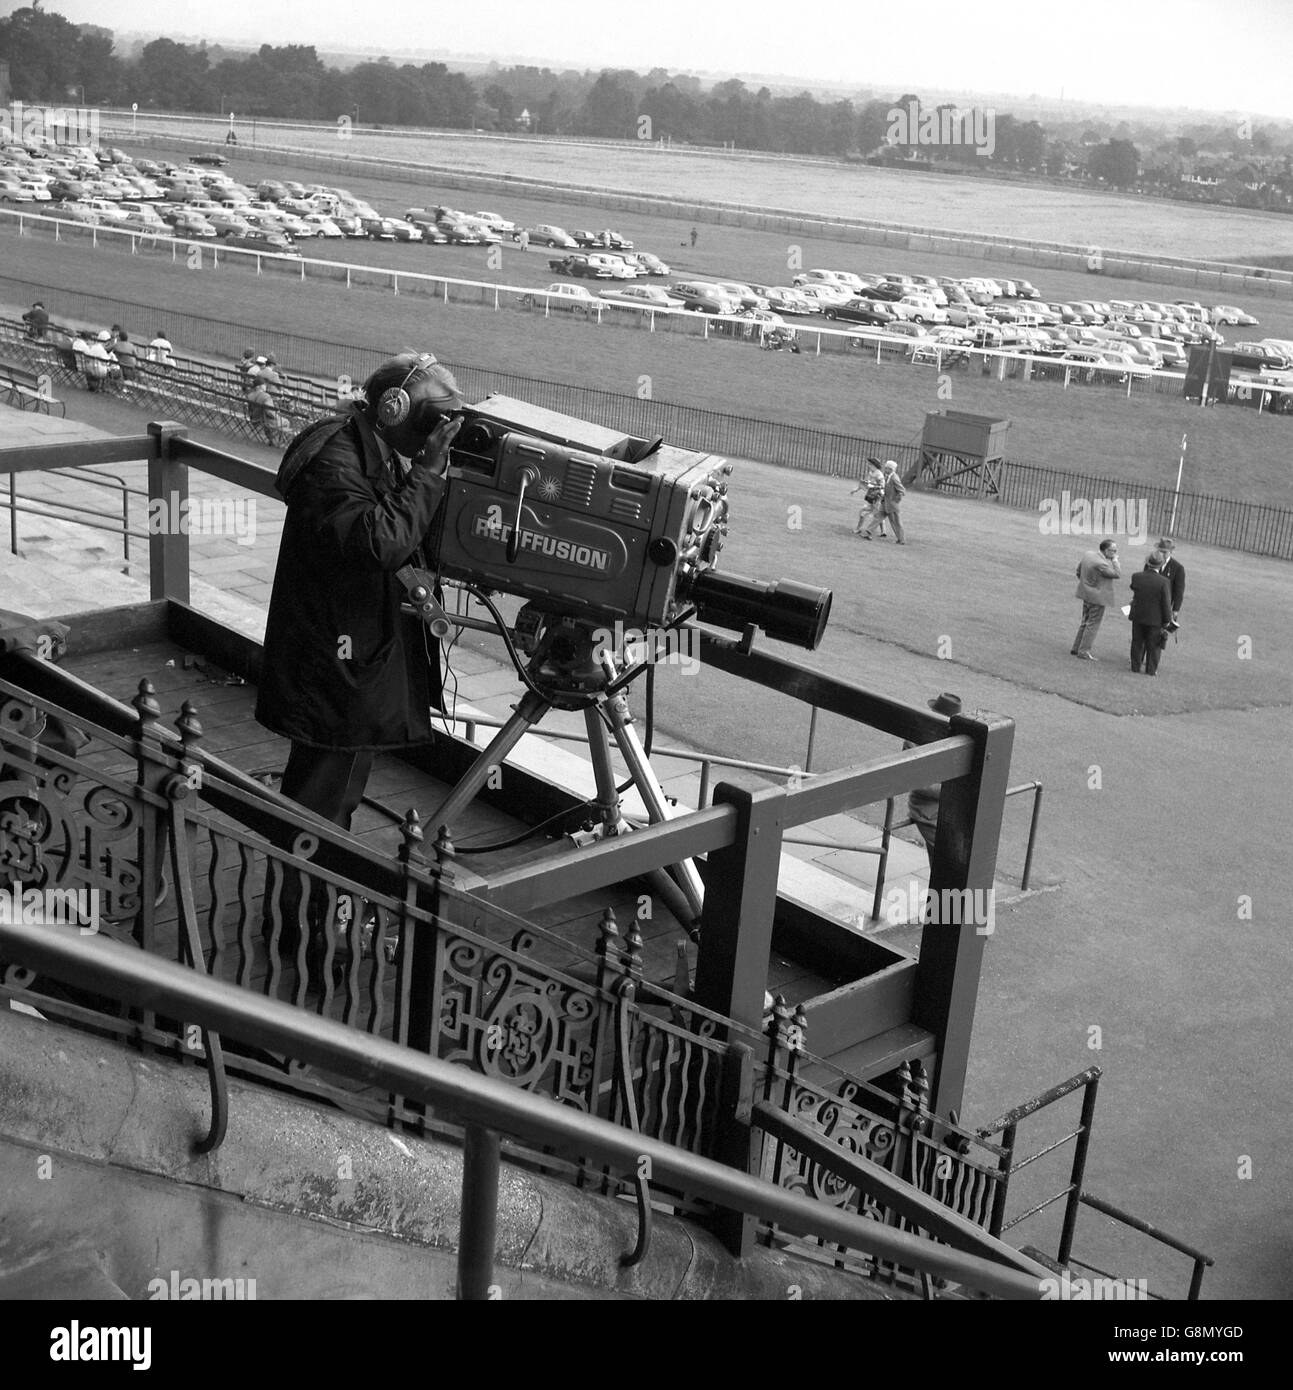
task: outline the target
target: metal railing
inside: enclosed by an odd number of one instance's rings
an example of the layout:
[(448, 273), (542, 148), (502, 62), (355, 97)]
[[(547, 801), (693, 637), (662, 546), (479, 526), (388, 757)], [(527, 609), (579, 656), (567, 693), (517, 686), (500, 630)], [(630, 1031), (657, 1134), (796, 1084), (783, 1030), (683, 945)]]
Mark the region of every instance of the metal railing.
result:
[[(1096, 1065), (1018, 1106), (976, 1132), (982, 1140), (999, 1133), (1007, 1179), (998, 1187), (988, 1229), (997, 1236), (1062, 1201), (1064, 1208), (1055, 1261), (1062, 1270), (1072, 1265), (1095, 1269), (1072, 1256), (1080, 1208), (1087, 1206), (1191, 1258), (1193, 1265), (1187, 1300), (1194, 1301), (1199, 1298), (1204, 1270), (1215, 1263), (1211, 1257), (1083, 1189), (1098, 1087), (1103, 1070)], [(1006, 1207), (1009, 1179), (1041, 1159), (1057, 1151), (1070, 1142), (1074, 1145), (1068, 1180), (1060, 1190), (1037, 1201), (1025, 1211), (1006, 1219)], [(1083, 1095), (1077, 1127), (1023, 1158), (1016, 1158), (1019, 1123), (1080, 1090)]]
[(581, 1155), (622, 1173), (640, 1171), (645, 1160), (655, 1180), (693, 1193), (713, 1205), (776, 1224), (791, 1231), (1003, 1298), (1041, 1299), (1048, 1271), (1005, 1245), (986, 1257), (980, 1232), (975, 1253), (928, 1241), (811, 1199), (664, 1142), (637, 1134), (504, 1083), (375, 1038), (365, 1037), (331, 1019), (314, 1017), (275, 999), (263, 999), (194, 970), (55, 927), (0, 923), (0, 947), (26, 968), (127, 1003), (150, 1014), (180, 1018), (211, 1036), (227, 1037), (264, 1050), (294, 1056), (309, 1065), (413, 1100), (451, 1115), (467, 1126), (459, 1246), (459, 1299), (487, 1299), (493, 1266), (500, 1134), (511, 1134), (532, 1144)]

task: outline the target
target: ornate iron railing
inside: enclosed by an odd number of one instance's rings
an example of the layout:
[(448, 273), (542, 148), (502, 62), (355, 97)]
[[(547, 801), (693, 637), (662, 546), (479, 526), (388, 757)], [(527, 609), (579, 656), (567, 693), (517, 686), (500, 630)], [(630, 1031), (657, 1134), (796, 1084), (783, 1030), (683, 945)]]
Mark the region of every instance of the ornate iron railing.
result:
[[(699, 1154), (712, 1152), (728, 1055), (719, 1017), (643, 978), (643, 943), (635, 922), (622, 937), (611, 910), (603, 914), (595, 948), (585, 948), (454, 888), (452, 847), (442, 835), (431, 863), (423, 859), (416, 812), (404, 819), (396, 866), (320, 822), (313, 826), (237, 786), (201, 747), (203, 731), (188, 701), (168, 735), (149, 681), (139, 683), (134, 738), (123, 737), (0, 681), (0, 886), (57, 895), (90, 910), (88, 928), (201, 969), (218, 979), (464, 1066)], [(108, 1001), (53, 999), (24, 971), (11, 965), (0, 974), (3, 990), (44, 1010), (98, 1023), (207, 1058), (215, 1089), (223, 1087), (209, 1040), (190, 1039), (178, 1021), (120, 1017)], [(284, 1058), (256, 1054), (238, 1058), (238, 1068), (373, 1114), (401, 1107), (399, 1098), (357, 1094)]]
[[(859, 1161), (930, 1197), (957, 1216), (987, 1232), (998, 1194), (1008, 1181), (1008, 1161), (1002, 1149), (930, 1110), (930, 1080), (921, 1061), (904, 1063), (894, 1092), (854, 1079), (806, 1049), (806, 1015), (777, 998), (768, 1021), (766, 1059), (757, 1082), (765, 1103), (755, 1109), (755, 1124), (765, 1132), (761, 1160), (761, 1173), (773, 1182), (899, 1229), (928, 1231), (928, 1214), (913, 1219), (896, 1189), (877, 1186), (858, 1170)], [(867, 1264), (867, 1273), (893, 1281), (912, 1282), (913, 1271)], [(820, 1140), (816, 1144), (797, 1143), (793, 1134), (773, 1121), (770, 1109)], [(761, 1229), (760, 1239), (771, 1244), (784, 1239), (773, 1227)], [(842, 1253), (820, 1244), (815, 1253), (839, 1260)]]

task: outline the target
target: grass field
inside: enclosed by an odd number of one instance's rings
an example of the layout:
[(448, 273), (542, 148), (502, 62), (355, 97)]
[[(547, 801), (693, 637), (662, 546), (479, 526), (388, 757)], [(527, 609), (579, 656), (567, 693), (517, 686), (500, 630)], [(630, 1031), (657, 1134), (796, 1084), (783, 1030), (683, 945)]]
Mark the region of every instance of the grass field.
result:
[[(816, 216), (852, 216), (904, 224), (1145, 252), (1237, 262), (1293, 252), (1293, 217), (1225, 207), (1189, 205), (1114, 193), (822, 163), (747, 158), (716, 153), (623, 144), (591, 145), (448, 135), (418, 139), (360, 130), (344, 143), (331, 130), (276, 132), (270, 139), (361, 160), (366, 155), (645, 193), (797, 209)], [(226, 126), (213, 120), (208, 128), (184, 125), (185, 132), (222, 140)]]
[[(657, 399), (897, 442), (911, 442), (920, 435), (925, 413), (945, 406), (1012, 419), (1007, 456), (1026, 462), (1146, 485), (1173, 485), (1183, 430), (1190, 435), (1183, 489), (1284, 506), (1293, 504), (1288, 458), (1290, 420), (1236, 407), (1203, 411), (1164, 395), (1126, 397), (1116, 388), (986, 380), (978, 373), (954, 372), (941, 400), (934, 370), (846, 357), (761, 353), (741, 343), (699, 340), (623, 327), (436, 302), (231, 269), (194, 271), (142, 255), (7, 237), (6, 271), (40, 285), (61, 285), (172, 311), (184, 311), (245, 325), (253, 343), (258, 324), (342, 344), (381, 349), (408, 343), (427, 344), (448, 361), (636, 394), (646, 377)], [(481, 250), (349, 243), (337, 254), (473, 276), (485, 274)], [(718, 230), (702, 255), (714, 268), (744, 263), (752, 233)], [(547, 283), (546, 256), (507, 251), (501, 276), (522, 283)], [(335, 370), (351, 370), (343, 357)]]

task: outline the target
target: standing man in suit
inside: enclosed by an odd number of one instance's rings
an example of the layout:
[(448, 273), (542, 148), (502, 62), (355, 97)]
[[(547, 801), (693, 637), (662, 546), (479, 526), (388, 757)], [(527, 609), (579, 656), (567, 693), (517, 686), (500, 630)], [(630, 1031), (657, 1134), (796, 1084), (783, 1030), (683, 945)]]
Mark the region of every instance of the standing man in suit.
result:
[(1179, 622), (1179, 614), (1182, 606), (1185, 589), (1185, 571), (1183, 565), (1174, 555), (1175, 541), (1169, 537), (1163, 537), (1156, 542), (1156, 549), (1168, 556), (1162, 568), (1162, 574), (1168, 581), (1171, 594), (1172, 617), (1174, 622)]
[(1117, 546), (1111, 539), (1103, 540), (1098, 549), (1084, 553), (1076, 571), (1077, 583), (1076, 596), (1083, 604), (1081, 621), (1070, 655), (1086, 660), (1098, 660), (1090, 651), (1106, 611), (1115, 604), (1113, 580), (1121, 575)]
[(1166, 558), (1164, 552), (1155, 550), (1148, 558), (1145, 569), (1131, 576), (1132, 600), (1129, 614), (1132, 624), (1130, 659), (1132, 672), (1139, 673), (1143, 663), (1146, 676), (1156, 676), (1167, 626), (1172, 620), (1171, 587), (1161, 571)]

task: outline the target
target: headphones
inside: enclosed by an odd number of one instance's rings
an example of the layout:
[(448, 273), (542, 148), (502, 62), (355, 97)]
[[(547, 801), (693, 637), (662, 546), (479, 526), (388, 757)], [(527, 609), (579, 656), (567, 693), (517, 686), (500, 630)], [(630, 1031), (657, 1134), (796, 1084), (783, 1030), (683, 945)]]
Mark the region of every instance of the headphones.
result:
[(418, 373), (425, 371), (437, 363), (436, 357), (429, 353), (421, 353), (418, 357), (400, 385), (386, 389), (379, 398), (376, 409), (377, 423), (385, 429), (398, 428), (408, 420), (411, 412), (411, 399), (406, 387)]

